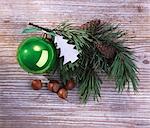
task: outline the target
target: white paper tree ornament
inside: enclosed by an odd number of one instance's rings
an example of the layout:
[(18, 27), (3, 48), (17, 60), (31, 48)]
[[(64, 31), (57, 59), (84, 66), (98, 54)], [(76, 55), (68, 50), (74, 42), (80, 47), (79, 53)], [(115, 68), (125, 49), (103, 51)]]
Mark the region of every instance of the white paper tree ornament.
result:
[(55, 42), (57, 44), (57, 48), (60, 48), (60, 57), (63, 56), (64, 56), (64, 63), (62, 64), (65, 64), (70, 61), (73, 63), (74, 62), (78, 59), (77, 55), (79, 54), (78, 50), (74, 49), (74, 45), (68, 44), (67, 42), (69, 41), (67, 39), (63, 39), (63, 36), (57, 35), (56, 33), (55, 38), (54, 44)]

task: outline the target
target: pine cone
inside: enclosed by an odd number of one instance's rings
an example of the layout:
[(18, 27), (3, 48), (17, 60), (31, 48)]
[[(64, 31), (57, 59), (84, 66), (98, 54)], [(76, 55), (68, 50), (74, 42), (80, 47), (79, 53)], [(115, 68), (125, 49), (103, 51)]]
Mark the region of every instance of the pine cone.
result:
[(109, 45), (103, 44), (101, 44), (97, 43), (96, 46), (97, 48), (101, 53), (102, 54), (108, 59), (110, 59), (114, 58), (116, 51), (116, 49)]
[(101, 24), (101, 20), (97, 19), (93, 20), (92, 20), (80, 26), (80, 29), (88, 30), (87, 29), (89, 30), (95, 26), (97, 26)]
[[(101, 26), (105, 23), (100, 22), (102, 21), (98, 19), (94, 19), (96, 20), (92, 20), (80, 26), (80, 29), (86, 30), (94, 36), (95, 32), (97, 35), (99, 28), (99, 26)], [(116, 49), (109, 45), (101, 43), (96, 43), (98, 42), (95, 43), (97, 48), (101, 53), (102, 54), (108, 59), (110, 59), (114, 58), (116, 51)]]

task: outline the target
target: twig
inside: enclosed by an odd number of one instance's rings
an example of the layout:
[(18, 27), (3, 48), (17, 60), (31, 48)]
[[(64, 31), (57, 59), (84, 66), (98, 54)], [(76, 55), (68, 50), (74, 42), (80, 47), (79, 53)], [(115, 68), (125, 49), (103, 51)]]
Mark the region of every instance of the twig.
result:
[(30, 22), (29, 21), (29, 25), (30, 25), (37, 28), (41, 29), (47, 32), (53, 32), (53, 30), (39, 26)]

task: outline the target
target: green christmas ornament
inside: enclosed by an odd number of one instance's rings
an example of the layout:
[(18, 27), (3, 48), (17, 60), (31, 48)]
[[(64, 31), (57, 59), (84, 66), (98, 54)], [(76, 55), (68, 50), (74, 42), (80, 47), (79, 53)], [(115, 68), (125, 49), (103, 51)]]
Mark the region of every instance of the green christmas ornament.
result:
[(56, 50), (54, 44), (53, 44), (49, 42), (45, 39), (41, 37), (29, 37), (22, 42), (18, 48), (17, 55), (17, 59), (20, 66), (26, 71), (30, 73), (36, 74), (40, 74), (45, 73), (48, 71), (52, 70), (54, 66), (56, 63)]

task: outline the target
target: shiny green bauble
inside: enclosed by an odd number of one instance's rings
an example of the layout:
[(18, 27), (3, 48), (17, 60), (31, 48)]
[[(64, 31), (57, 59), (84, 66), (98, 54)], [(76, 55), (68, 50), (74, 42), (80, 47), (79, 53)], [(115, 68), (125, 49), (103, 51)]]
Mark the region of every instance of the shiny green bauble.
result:
[(56, 50), (54, 44), (47, 41), (47, 40), (40, 37), (37, 37), (33, 36), (35, 37), (30, 37), (25, 39), (19, 46), (17, 52), (17, 59), (20, 66), (26, 71), (30, 73), (36, 74), (40, 74), (45, 73), (52, 70), (56, 63)]

